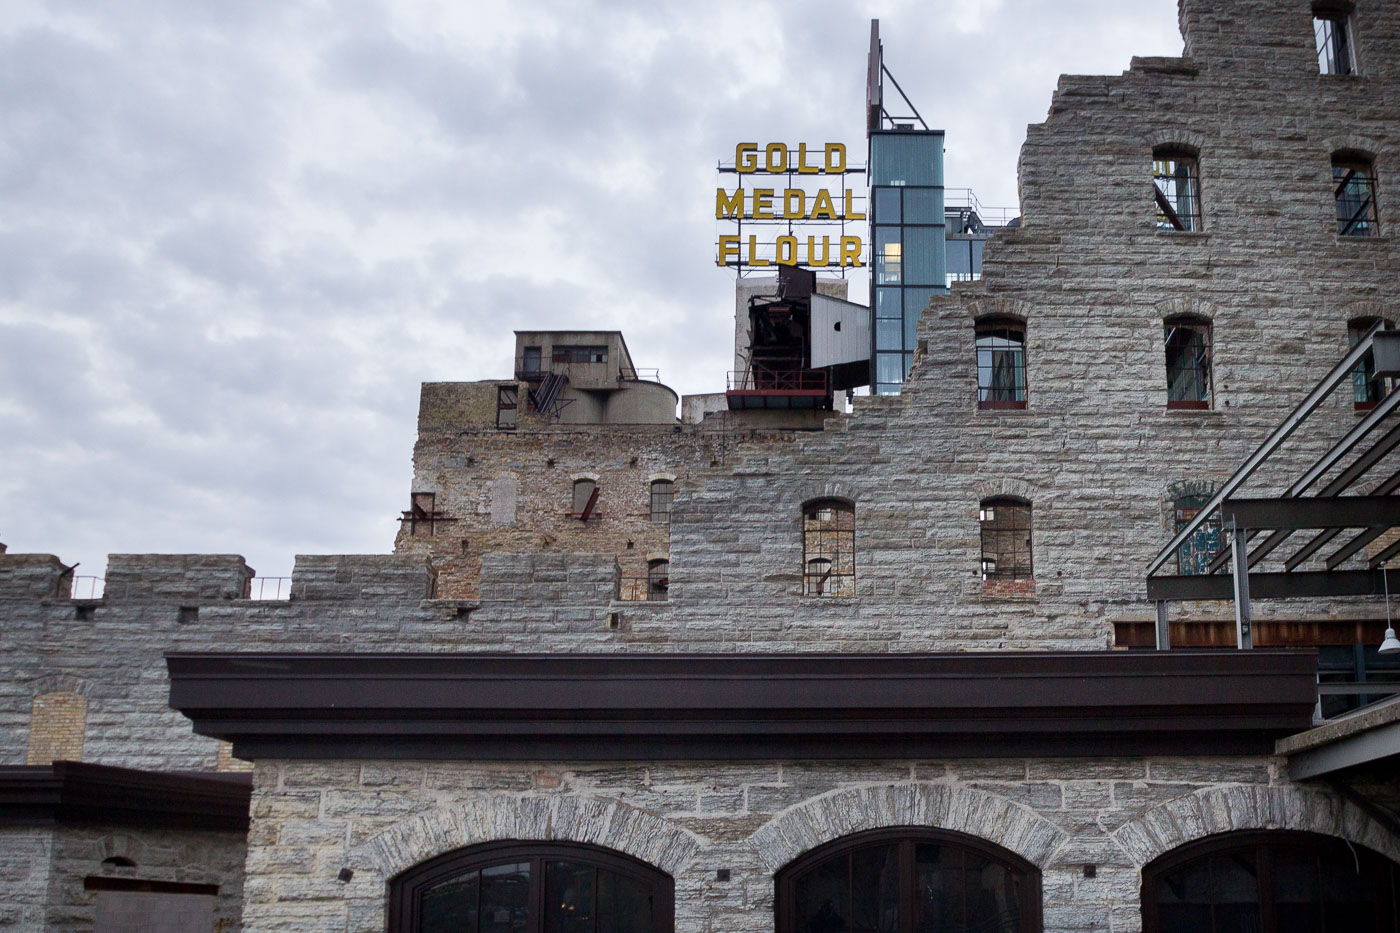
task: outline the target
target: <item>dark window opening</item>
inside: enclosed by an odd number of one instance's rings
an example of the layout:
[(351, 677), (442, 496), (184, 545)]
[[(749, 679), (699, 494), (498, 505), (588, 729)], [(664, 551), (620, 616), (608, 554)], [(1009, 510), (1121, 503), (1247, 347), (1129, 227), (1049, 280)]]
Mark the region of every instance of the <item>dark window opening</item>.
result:
[(1376, 181), (1372, 163), (1369, 159), (1333, 157), (1332, 166), (1338, 230), (1338, 235), (1363, 237), (1380, 235), (1375, 197), (1376, 193)]
[(655, 523), (669, 523), (673, 506), (674, 492), (674, 483), (669, 480), (653, 480), (650, 485), (650, 520)]
[(1229, 833), (1185, 846), (1166, 854), (1143, 869), (1142, 904), (1144, 933), (1231, 933), (1235, 931), (1331, 933), (1397, 933), (1395, 900), (1398, 866), (1370, 850), (1336, 838), (1300, 832), (1274, 831)]
[[(1389, 380), (1376, 377), (1374, 355), (1368, 351), (1353, 371), (1354, 406), (1356, 410), (1368, 410), (1372, 408), (1387, 395), (1390, 389)], [(1355, 347), (1375, 324), (1382, 322), (1380, 318), (1365, 317), (1354, 319), (1348, 322), (1348, 348)], [(1388, 330), (1394, 329), (1390, 321), (1383, 321), (1383, 329)]]
[(840, 500), (826, 499), (809, 503), (803, 507), (803, 564), (804, 594), (811, 596), (840, 597), (853, 596), (855, 575), (854, 540), (855, 533), (854, 505)]
[(977, 322), (975, 330), (978, 383), (978, 407), (984, 409), (1025, 409), (1026, 399), (1025, 324), (1011, 318), (993, 318)]
[(1167, 149), (1155, 151), (1153, 157), (1154, 198), (1157, 210), (1156, 226), (1159, 231), (1201, 231), (1202, 225), (1198, 163), (1194, 156), (1175, 150)]
[(980, 504), (981, 572), (983, 580), (1006, 579), (1033, 579), (1031, 528), (1031, 503), (1010, 496), (985, 500)]
[(640, 861), (595, 847), (568, 843), (539, 844), (505, 843), (479, 846), (444, 855), (400, 875), (390, 884), (390, 933), (600, 933), (670, 933), (673, 926), (673, 884), (669, 876)]
[(574, 346), (558, 345), (553, 348), (552, 359), (554, 363), (607, 363), (607, 345)]
[(498, 391), (497, 418), (496, 425), (498, 429), (507, 430), (513, 430), (517, 427), (518, 386), (499, 386)]
[[(1220, 516), (1218, 510), (1211, 514), (1177, 550), (1178, 574), (1193, 575), (1207, 573), (1209, 565), (1223, 545), (1223, 534)], [(1208, 502), (1211, 496), (1206, 495), (1180, 497), (1173, 501), (1174, 534), (1185, 528)]]
[(1209, 409), (1211, 405), (1211, 323), (1203, 319), (1180, 317), (1164, 321), (1164, 336), (1168, 392), (1167, 407), (1178, 409)]
[(669, 579), (669, 561), (665, 559), (657, 559), (648, 562), (647, 595), (647, 601), (664, 601), (668, 599)]
[(102, 864), (117, 867), (123, 867), (132, 868), (136, 867), (135, 861), (125, 856), (111, 856), (102, 860)]
[(522, 370), (525, 375), (536, 375), (540, 373), (542, 361), (542, 351), (540, 346), (526, 346), (523, 351)]
[(1357, 72), (1350, 32), (1350, 17), (1343, 11), (1320, 11), (1314, 14), (1313, 22), (1319, 73), (1323, 75), (1350, 75)]
[(1037, 933), (1041, 928), (1040, 874), (1032, 865), (1007, 851), (962, 834), (911, 827), (860, 833), (814, 850), (777, 874), (777, 933), (853, 933), (857, 931), (936, 931), (940, 933), (991, 931), (998, 933)]

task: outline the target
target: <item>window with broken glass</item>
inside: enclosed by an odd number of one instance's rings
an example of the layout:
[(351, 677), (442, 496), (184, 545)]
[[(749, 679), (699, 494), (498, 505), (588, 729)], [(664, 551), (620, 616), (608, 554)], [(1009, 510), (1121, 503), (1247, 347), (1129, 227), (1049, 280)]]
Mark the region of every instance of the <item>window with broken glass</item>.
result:
[(978, 407), (985, 409), (1025, 409), (1026, 399), (1025, 325), (1019, 321), (1007, 318), (993, 318), (979, 321), (976, 326), (976, 342), (978, 385)]
[(589, 479), (579, 479), (574, 481), (573, 486), (572, 512), (575, 518), (587, 520), (596, 504), (596, 499), (598, 491), (596, 481)]
[[(1191, 536), (1178, 547), (1177, 554), (1178, 573), (1185, 575), (1203, 574), (1208, 572), (1209, 565), (1223, 545), (1223, 535), (1219, 512), (1215, 511), (1201, 524)], [(1189, 495), (1177, 497), (1173, 502), (1174, 533), (1178, 533), (1188, 525), (1209, 501), (1210, 495)]]
[(499, 386), (498, 393), (497, 428), (504, 430), (514, 430), (517, 426), (518, 396), (518, 386)]
[(855, 566), (854, 551), (854, 505), (840, 500), (826, 499), (807, 504), (803, 509), (803, 540), (804, 594), (811, 596), (841, 597), (854, 595)]
[[(1355, 410), (1368, 410), (1387, 395), (1389, 390), (1388, 380), (1376, 377), (1374, 355), (1368, 351), (1353, 371), (1354, 404)], [(1372, 327), (1383, 319), (1373, 317), (1355, 318), (1348, 322), (1348, 347), (1355, 347)], [(1391, 330), (1394, 326), (1388, 321), (1384, 321), (1384, 329)]]
[(1343, 11), (1316, 11), (1313, 20), (1319, 73), (1325, 75), (1351, 75), (1357, 72), (1350, 31), (1350, 17)]
[(1167, 319), (1164, 323), (1164, 336), (1168, 394), (1167, 405), (1168, 409), (1209, 409), (1211, 405), (1211, 324), (1205, 319), (1179, 317)]
[(1338, 231), (1339, 236), (1367, 237), (1379, 235), (1378, 219), (1375, 200), (1376, 184), (1373, 166), (1369, 160), (1352, 157), (1333, 157), (1332, 164)]
[(1031, 534), (1031, 502), (1011, 497), (999, 497), (985, 500), (980, 504), (981, 572), (982, 580), (1011, 579), (1031, 579), (1033, 575)]
[(1198, 165), (1196, 157), (1183, 152), (1167, 149), (1155, 151), (1153, 157), (1154, 198), (1156, 205), (1156, 226), (1159, 231), (1201, 231), (1202, 225)]

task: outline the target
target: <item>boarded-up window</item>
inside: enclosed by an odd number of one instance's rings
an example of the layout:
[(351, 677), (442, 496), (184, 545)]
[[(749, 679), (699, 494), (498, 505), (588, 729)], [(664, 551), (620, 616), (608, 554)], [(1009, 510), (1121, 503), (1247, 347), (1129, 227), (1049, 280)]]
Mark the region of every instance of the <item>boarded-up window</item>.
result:
[(574, 517), (585, 520), (592, 515), (592, 507), (596, 507), (595, 495), (597, 491), (597, 482), (591, 479), (583, 478), (574, 481), (572, 509)]

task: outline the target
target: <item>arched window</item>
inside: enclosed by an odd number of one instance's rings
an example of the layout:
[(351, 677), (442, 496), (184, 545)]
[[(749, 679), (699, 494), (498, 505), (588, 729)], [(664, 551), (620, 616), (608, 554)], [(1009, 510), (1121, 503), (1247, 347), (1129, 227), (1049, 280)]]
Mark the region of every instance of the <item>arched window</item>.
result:
[(654, 559), (648, 562), (647, 601), (666, 601), (668, 597), (669, 581), (669, 559)]
[(667, 479), (655, 479), (650, 484), (650, 518), (653, 523), (670, 523), (674, 494), (674, 481)]
[(981, 572), (983, 580), (1004, 579), (1033, 579), (1031, 539), (1031, 502), (1013, 497), (998, 497), (982, 501), (979, 510), (981, 545)]
[(1172, 409), (1207, 409), (1211, 408), (1212, 360), (1212, 327), (1208, 319), (1191, 316), (1176, 316), (1164, 320), (1164, 336), (1167, 383), (1167, 408)]
[(1264, 933), (1345, 931), (1349, 933), (1397, 933), (1395, 902), (1399, 866), (1369, 850), (1332, 837), (1297, 832), (1271, 831), (1231, 833), (1205, 839), (1169, 852), (1143, 868), (1142, 904), (1144, 933), (1224, 933), (1237, 930)]
[[(1368, 352), (1353, 371), (1354, 404), (1355, 410), (1366, 410), (1374, 407), (1387, 393), (1383, 381), (1376, 378), (1374, 356)], [(1373, 317), (1358, 317), (1348, 321), (1348, 347), (1355, 347), (1372, 327), (1384, 319)], [(1391, 330), (1394, 326), (1388, 321), (1384, 321), (1384, 330)]]
[(604, 930), (624, 933), (669, 933), (673, 928), (673, 880), (654, 867), (621, 854), (582, 844), (509, 842), (482, 845), (451, 852), (404, 872), (390, 883), (390, 933), (591, 933)]
[(917, 827), (903, 827), (856, 834), (818, 848), (782, 869), (777, 876), (777, 933), (847, 933), (852, 931), (967, 933), (1037, 933), (1041, 928), (1040, 874), (1035, 867), (1018, 856), (971, 836)]
[(1153, 151), (1154, 197), (1157, 211), (1156, 226), (1159, 231), (1179, 231), (1190, 232), (1203, 230), (1202, 220), (1198, 164), (1195, 154), (1181, 147), (1159, 147)]
[(978, 383), (977, 406), (983, 409), (1025, 409), (1026, 403), (1025, 323), (1011, 317), (988, 317), (977, 320), (975, 327)]
[(1338, 236), (1378, 236), (1380, 232), (1376, 204), (1376, 179), (1373, 162), (1369, 157), (1354, 153), (1339, 153), (1332, 156), (1332, 169), (1338, 229)]
[(854, 507), (851, 503), (835, 499), (822, 499), (807, 503), (803, 508), (803, 542), (804, 594), (812, 596), (853, 596), (855, 575), (854, 540)]

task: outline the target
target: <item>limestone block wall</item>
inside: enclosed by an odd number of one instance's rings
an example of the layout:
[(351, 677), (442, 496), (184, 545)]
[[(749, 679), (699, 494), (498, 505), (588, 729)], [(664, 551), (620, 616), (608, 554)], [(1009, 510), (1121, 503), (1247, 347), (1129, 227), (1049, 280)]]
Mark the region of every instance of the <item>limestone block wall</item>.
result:
[(240, 555), (214, 554), (181, 555), (147, 554), (113, 554), (109, 556), (105, 579), (104, 598), (108, 600), (177, 601), (228, 599), (246, 599), (248, 595), (248, 582), (255, 574)]
[[(678, 931), (772, 931), (775, 871), (808, 850), (855, 832), (891, 826), (938, 827), (977, 836), (1024, 857), (1041, 870), (1045, 931), (1139, 931), (1140, 868), (1163, 852), (1197, 838), (1231, 830), (1289, 828), (1337, 836), (1400, 859), (1400, 840), (1354, 807), (1323, 791), (1289, 784), (1272, 758), (1058, 760), (1014, 759), (951, 761), (553, 764), (549, 763), (263, 761), (256, 768), (244, 918), (248, 931), (300, 928), (367, 933), (384, 929), (387, 881), (410, 866), (459, 847), (497, 840), (573, 840), (621, 851), (661, 868), (674, 878)], [(354, 873), (348, 883), (337, 880), (345, 867)]]
[(0, 827), (0, 926), (18, 930), (44, 930), (45, 914), (50, 877), (54, 829), (50, 827)]

